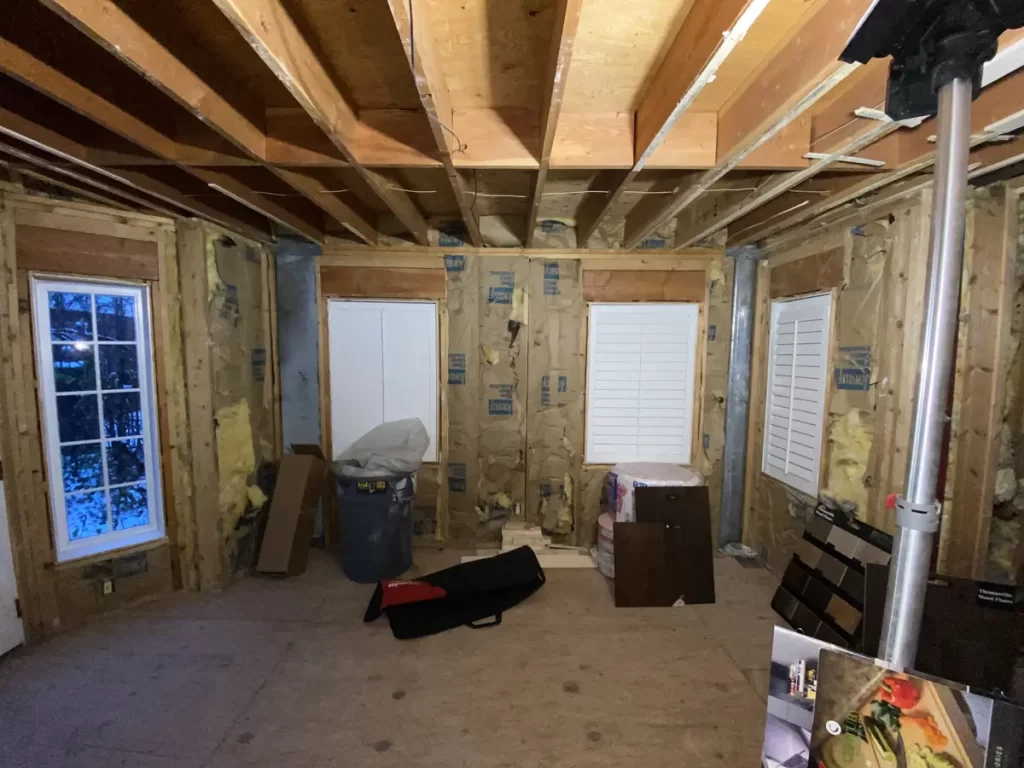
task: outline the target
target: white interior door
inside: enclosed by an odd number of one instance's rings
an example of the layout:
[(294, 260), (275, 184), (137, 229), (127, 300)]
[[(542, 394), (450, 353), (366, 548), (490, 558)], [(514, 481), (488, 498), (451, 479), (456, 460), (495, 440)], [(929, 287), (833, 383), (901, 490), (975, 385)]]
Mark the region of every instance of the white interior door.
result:
[(17, 595), (13, 558), (10, 540), (3, 481), (0, 481), (0, 654), (5, 653), (24, 642), (24, 632), (22, 622), (18, 615), (16, 603)]

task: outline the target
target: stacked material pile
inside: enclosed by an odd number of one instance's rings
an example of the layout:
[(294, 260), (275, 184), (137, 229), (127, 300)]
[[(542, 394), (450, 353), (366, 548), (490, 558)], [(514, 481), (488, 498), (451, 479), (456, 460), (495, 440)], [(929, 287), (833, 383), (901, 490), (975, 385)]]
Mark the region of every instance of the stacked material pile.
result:
[(545, 535), (540, 527), (520, 521), (509, 521), (502, 527), (502, 543), (500, 549), (478, 550), (476, 556), (464, 556), (461, 562), (467, 562), (492, 556), (501, 552), (506, 552), (522, 546), (529, 546), (536, 554), (541, 567), (545, 569), (556, 568), (595, 568), (595, 563), (586, 553), (575, 547), (553, 544), (550, 537)]

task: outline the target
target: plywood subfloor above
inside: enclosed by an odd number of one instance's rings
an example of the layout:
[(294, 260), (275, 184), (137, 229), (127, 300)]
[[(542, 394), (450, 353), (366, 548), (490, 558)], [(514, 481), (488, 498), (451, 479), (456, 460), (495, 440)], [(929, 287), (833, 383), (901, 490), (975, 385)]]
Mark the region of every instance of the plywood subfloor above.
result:
[(425, 0), (429, 9), (434, 41), (454, 110), (488, 107), (519, 107), (537, 109), (540, 103), (554, 13), (554, 0)]
[(564, 112), (629, 112), (635, 109), (639, 97), (674, 39), (692, 4), (692, 0), (588, 0), (584, 4), (567, 80), (563, 108)]
[(343, 93), (350, 95), (356, 106), (362, 109), (419, 109), (421, 105), (403, 48), (387, 3), (383, 0), (283, 0), (283, 4), (330, 73), (335, 83)]
[(827, 0), (771, 0), (740, 42), (718, 70), (714, 81), (704, 88), (690, 108), (695, 111), (718, 111), (754, 77), (778, 49), (785, 46), (788, 40), (813, 11)]

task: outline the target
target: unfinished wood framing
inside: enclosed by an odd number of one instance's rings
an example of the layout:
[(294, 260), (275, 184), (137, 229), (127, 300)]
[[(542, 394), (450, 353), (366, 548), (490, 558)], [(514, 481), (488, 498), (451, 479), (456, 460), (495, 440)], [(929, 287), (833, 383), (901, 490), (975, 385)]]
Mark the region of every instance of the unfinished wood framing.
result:
[(453, 163), (453, 151), (462, 151), (451, 129), (454, 119), (451, 97), (447, 88), (430, 31), (432, 27), (429, 21), (428, 4), (421, 1), (389, 0), (389, 6), (402, 42), (430, 128), (471, 244), (477, 247), (483, 246), (476, 214), (471, 210), (465, 183)]
[(987, 579), (987, 563), (997, 464), (1009, 365), (1006, 340), (1010, 330), (1017, 242), (1018, 196), (1016, 191), (996, 188), (992, 194), (978, 193), (970, 203), (965, 243), (959, 353), (955, 391), (958, 422), (954, 439), (956, 460), (952, 478), (953, 498), (945, 520), (944, 574), (977, 579)]
[(720, 115), (718, 127), (718, 164), (693, 184), (682, 189), (665, 204), (653, 204), (644, 211), (640, 205), (627, 219), (624, 247), (632, 250), (667, 220), (691, 203), (745, 158), (772, 139), (810, 108), (855, 69), (855, 65), (843, 64), (838, 58), (850, 36), (872, 3), (862, 0), (849, 0), (837, 6), (822, 7), (785, 48), (730, 104)]
[(583, 273), (583, 296), (586, 301), (603, 302), (637, 302), (660, 301), (683, 302), (704, 302), (707, 289), (707, 280), (705, 271), (643, 271), (607, 270), (586, 268)]
[[(0, 320), (5, 324), (0, 339), (0, 356), (6, 372), (0, 390), (0, 420), (4, 428), (0, 443), (15, 560), (27, 636), (37, 640), (85, 620), (89, 615), (183, 587), (194, 587), (193, 502), (189, 477), (191, 459), (182, 374), (184, 362), (180, 338), (181, 307), (179, 303), (174, 225), (170, 220), (0, 190), (0, 273), (5, 287), (0, 293)], [(31, 275), (36, 272), (95, 278), (143, 281), (151, 290), (156, 395), (159, 406), (158, 434), (165, 520), (165, 537), (132, 549), (57, 564), (52, 535), (35, 370), (36, 366), (29, 291)], [(97, 582), (87, 574), (105, 572), (117, 558), (141, 557), (149, 564), (141, 576), (124, 577), (116, 596), (100, 602)]]
[[(670, 135), (682, 116), (687, 112), (707, 85), (713, 81), (718, 70), (767, 5), (763, 0), (729, 0), (725, 2), (698, 0), (691, 9), (636, 112), (636, 142), (632, 167), (627, 174), (605, 173), (595, 179), (595, 187), (612, 186), (612, 192), (604, 196), (596, 195), (584, 204), (578, 225), (578, 241), (585, 244), (628, 186), (651, 161)], [(707, 125), (717, 130), (717, 118)]]
[(445, 295), (445, 274), (440, 268), (431, 270), (352, 266), (324, 266), (320, 268), (321, 291), (328, 296), (342, 298), (416, 299), (443, 299)]
[(356, 140), (357, 118), (351, 106), (334, 84), (324, 67), (279, 0), (256, 0), (249, 2), (234, 0), (213, 0), (227, 16), (305, 110), (364, 181), (408, 230), (416, 241), (423, 245), (428, 243), (426, 222), (405, 193), (392, 188), (384, 176), (358, 163), (350, 148)]
[(556, 0), (554, 7), (555, 16), (548, 65), (548, 74), (545, 80), (541, 110), (541, 146), (536, 181), (529, 205), (525, 244), (527, 248), (532, 247), (534, 242), (534, 233), (537, 223), (550, 164), (556, 134), (561, 113), (568, 70), (576, 37), (583, 0)]

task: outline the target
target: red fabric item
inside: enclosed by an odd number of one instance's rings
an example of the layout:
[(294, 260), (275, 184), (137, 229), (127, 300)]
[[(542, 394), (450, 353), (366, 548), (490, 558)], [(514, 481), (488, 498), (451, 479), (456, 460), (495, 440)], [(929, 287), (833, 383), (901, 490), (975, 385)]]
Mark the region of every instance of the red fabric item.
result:
[(410, 603), (426, 601), (445, 597), (447, 593), (443, 588), (434, 586), (424, 582), (416, 581), (390, 580), (381, 581), (382, 591), (382, 610), (395, 606)]

